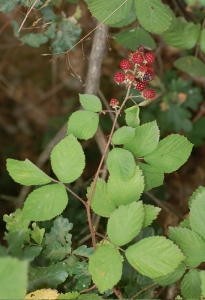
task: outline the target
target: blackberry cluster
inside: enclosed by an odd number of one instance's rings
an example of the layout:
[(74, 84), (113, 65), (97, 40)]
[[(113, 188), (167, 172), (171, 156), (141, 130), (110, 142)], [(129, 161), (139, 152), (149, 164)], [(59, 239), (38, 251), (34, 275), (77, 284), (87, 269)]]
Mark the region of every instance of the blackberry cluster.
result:
[(120, 64), (120, 66), (124, 73), (118, 72), (115, 74), (114, 79), (117, 83), (125, 83), (126, 87), (132, 86), (141, 92), (142, 97), (145, 99), (153, 99), (155, 96), (155, 91), (151, 89), (146, 89), (146, 84), (154, 79), (155, 77), (152, 65), (155, 59), (155, 55), (144, 47), (140, 45), (134, 53), (130, 53), (128, 59), (123, 59)]

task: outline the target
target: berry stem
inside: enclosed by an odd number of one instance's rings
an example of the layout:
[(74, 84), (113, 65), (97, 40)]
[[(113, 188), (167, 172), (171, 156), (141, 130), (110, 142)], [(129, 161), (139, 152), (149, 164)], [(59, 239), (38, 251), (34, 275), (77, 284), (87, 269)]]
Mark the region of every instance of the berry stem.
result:
[(88, 199), (88, 200), (86, 203), (86, 208), (88, 220), (89, 225), (91, 234), (92, 242), (94, 250), (95, 252), (96, 250), (96, 241), (94, 229), (92, 223), (90, 209), (90, 205), (93, 195), (94, 191), (96, 186), (97, 180), (101, 171), (102, 166), (106, 158), (107, 152), (109, 147), (111, 143), (112, 138), (115, 128), (118, 118), (126, 102), (130, 97), (129, 95), (130, 93), (131, 86), (129, 86), (124, 100), (119, 110), (116, 110), (116, 114), (114, 119), (112, 127), (106, 146), (99, 165), (97, 171), (96, 171), (92, 186)]

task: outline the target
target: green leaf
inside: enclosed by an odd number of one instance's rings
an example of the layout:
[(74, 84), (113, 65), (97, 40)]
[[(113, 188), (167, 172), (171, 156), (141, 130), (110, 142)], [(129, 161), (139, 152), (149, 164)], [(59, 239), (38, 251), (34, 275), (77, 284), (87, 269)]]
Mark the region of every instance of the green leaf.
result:
[(118, 148), (113, 148), (109, 153), (107, 157), (107, 162), (106, 162), (109, 173), (114, 176), (125, 181), (129, 179), (133, 176), (135, 169), (136, 166), (135, 161), (133, 155), (128, 151), (124, 149)]
[(120, 179), (113, 175), (110, 175), (107, 184), (107, 188), (108, 196), (115, 205), (116, 206), (124, 205), (129, 204), (135, 201), (139, 200), (144, 188), (144, 181), (141, 170), (140, 170), (138, 166), (137, 165), (133, 176), (128, 180), (124, 181)]
[(184, 219), (184, 220), (180, 222), (180, 227), (191, 229), (190, 223), (189, 219)]
[(142, 227), (143, 222), (144, 218), (144, 211), (142, 202), (141, 201), (139, 202), (134, 202), (126, 206), (122, 205), (111, 214), (107, 225), (107, 233), (110, 240), (113, 244), (118, 246), (122, 246), (128, 243), (135, 237), (138, 235)]
[(129, 262), (135, 269), (142, 274), (151, 278), (155, 278), (166, 275), (174, 271), (178, 266), (185, 258), (177, 246), (172, 242), (164, 237), (156, 236), (146, 238), (131, 246), (126, 250), (125, 254)]
[(186, 257), (185, 261), (183, 262), (189, 267), (196, 267), (202, 262), (205, 260), (205, 254), (204, 256), (205, 248), (205, 243), (201, 237), (195, 232), (187, 228), (180, 227), (176, 228), (172, 227), (169, 227), (169, 238), (175, 242), (182, 250)]
[(181, 263), (173, 272), (165, 276), (159, 277), (153, 280), (156, 282), (160, 285), (162, 286), (166, 286), (172, 284), (176, 282), (182, 277), (186, 270), (186, 265), (183, 263)]
[(31, 262), (39, 255), (42, 250), (42, 247), (40, 246), (30, 246), (28, 247), (23, 249), (20, 257), (21, 260), (29, 260), (27, 261)]
[(45, 43), (49, 40), (48, 39), (47, 37), (40, 33), (27, 33), (29, 34), (25, 34), (21, 39), (22, 42), (29, 45), (30, 46), (38, 48), (40, 45)]
[[(95, 213), (101, 216), (105, 217), (109, 217), (111, 213), (115, 210), (116, 207), (109, 197), (107, 189), (107, 185), (105, 181), (100, 178), (98, 178), (96, 185), (91, 202), (91, 207)], [(87, 196), (89, 196), (92, 185), (91, 186), (88, 190)]]
[(190, 197), (188, 204), (190, 210), (192, 202), (197, 199), (197, 198), (200, 194), (204, 194), (205, 188), (203, 186), (199, 186), (193, 193)]
[(12, 20), (11, 23), (13, 27), (14, 35), (14, 36), (18, 38), (20, 35), (19, 29), (19, 25), (16, 20)]
[(31, 236), (34, 241), (38, 244), (41, 245), (42, 243), (43, 237), (45, 232), (45, 228), (40, 228), (35, 224), (37, 223), (33, 223), (32, 226), (33, 230), (31, 232)]
[(203, 192), (198, 192), (193, 200), (192, 199), (190, 210), (190, 218), (189, 216), (190, 224), (191, 228), (196, 232), (205, 240), (205, 220), (204, 216), (205, 212), (205, 204), (204, 206), (205, 200), (205, 189), (203, 189)]
[(109, 245), (104, 245), (99, 247), (96, 252), (92, 255), (89, 261), (89, 271), (92, 276), (92, 280), (97, 286), (101, 294), (107, 290), (110, 289), (116, 284), (117, 284), (120, 279), (122, 275), (122, 258), (118, 250), (112, 245), (107, 244)]
[(53, 218), (62, 213), (66, 206), (68, 202), (68, 198), (65, 187), (63, 185), (59, 184), (51, 184), (53, 185), (48, 185), (37, 189), (32, 192), (27, 198), (24, 204), (23, 211), (23, 218), (32, 221), (44, 221), (49, 220)]
[(38, 269), (32, 269), (30, 275), (28, 291), (32, 291), (36, 290), (40, 288), (55, 288), (61, 283), (65, 281), (68, 275), (67, 271), (67, 267), (65, 263), (57, 263), (57, 264), (46, 267), (38, 267)]
[(66, 218), (61, 217), (63, 216), (59, 216), (53, 221), (53, 225), (50, 232), (45, 234), (45, 236), (43, 242), (44, 245), (49, 245), (54, 243), (54, 241), (57, 241), (62, 244), (61, 245), (65, 246), (67, 242), (68, 243), (71, 244), (71, 239), (72, 235), (68, 232), (73, 228), (73, 224), (71, 223), (68, 222), (70, 221)]
[(14, 232), (18, 231), (22, 229), (25, 231), (27, 230), (30, 222), (31, 221), (23, 218), (23, 213), (21, 209), (17, 209), (14, 213), (12, 213), (9, 215), (4, 215), (3, 218), (4, 222), (6, 222), (6, 229), (10, 232)]
[(190, 269), (185, 275), (182, 280), (181, 283), (180, 288), (181, 286), (181, 292), (182, 296), (186, 299), (200, 299), (201, 295), (201, 281), (199, 273), (200, 272), (196, 269)]
[(135, 10), (139, 21), (142, 26), (143, 27), (150, 32), (153, 33), (159, 34), (165, 31), (169, 28), (172, 18), (172, 12), (170, 8), (162, 3), (161, 0), (138, 0), (134, 2), (135, 6)]
[(166, 43), (176, 48), (189, 49), (193, 48), (196, 44), (198, 40), (200, 32), (200, 25), (199, 23), (195, 24), (192, 22), (188, 22), (182, 17), (175, 18), (174, 16), (170, 28), (166, 31), (162, 35)]
[(51, 44), (52, 49), (53, 53), (57, 54), (61, 54), (70, 49), (73, 48), (81, 34), (82, 30), (80, 27), (67, 19), (63, 19), (65, 20), (61, 21), (60, 26)]
[(4, 14), (8, 13), (13, 10), (13, 9), (19, 1), (20, 0), (1, 0), (0, 5), (0, 12), (1, 10)]
[(155, 167), (161, 171), (166, 173), (170, 173), (177, 170), (180, 167), (186, 162), (191, 152), (193, 146), (185, 137), (178, 134), (171, 134), (159, 142), (158, 146), (155, 150), (144, 157), (144, 160), (151, 165), (155, 166)]
[(200, 76), (204, 77), (205, 75), (205, 64), (200, 60), (196, 57), (192, 56), (186, 56), (178, 59), (174, 62), (174, 66), (180, 70), (187, 73), (191, 76)]
[(36, 0), (38, 1), (34, 0), (28, 0), (30, 1), (26, 0), (21, 0), (21, 5), (25, 7), (31, 7), (33, 4), (35, 8), (36, 7), (37, 7), (43, 4), (41, 0)]
[(138, 164), (140, 168), (142, 171), (144, 178), (145, 187), (144, 191), (148, 191), (155, 187), (157, 187), (163, 184), (164, 178), (164, 173), (157, 169), (153, 166), (148, 164), (138, 162)]
[(193, 124), (193, 128), (192, 131), (186, 134), (187, 138), (197, 147), (202, 145), (204, 143), (205, 137), (205, 133), (204, 129), (205, 125), (205, 117), (203, 117), (199, 119)]
[(154, 150), (157, 146), (159, 141), (159, 129), (155, 120), (154, 122), (147, 123), (137, 127), (135, 130), (135, 135), (133, 139), (124, 145), (124, 148), (130, 151), (136, 158), (142, 157), (148, 154)]
[(128, 12), (125, 16), (124, 14), (124, 18), (120, 21), (111, 25), (111, 27), (120, 28), (127, 26), (134, 22), (136, 19), (136, 14), (134, 9), (134, 5), (132, 5), (130, 10), (129, 13)]
[(28, 262), (26, 261), (20, 261), (15, 258), (9, 257), (4, 257), (0, 258), (0, 287), (1, 285), (0, 292), (0, 298), (3, 299), (22, 299), (24, 298), (27, 286), (28, 278)]
[(135, 106), (125, 109), (125, 116), (126, 124), (131, 127), (132, 127), (136, 128), (135, 127), (139, 126), (140, 122), (139, 115), (139, 110), (140, 112), (139, 106), (135, 105), (137, 106)]
[(63, 246), (57, 241), (52, 242), (54, 243), (48, 245), (45, 250), (44, 249), (43, 255), (47, 261), (48, 261), (51, 263), (55, 263), (64, 259), (67, 255), (71, 253), (71, 248), (70, 244), (65, 244), (67, 245)]
[(82, 173), (84, 169), (85, 165), (85, 156), (82, 147), (75, 137), (73, 135), (69, 135), (60, 141), (53, 149), (51, 153), (51, 165), (54, 172), (60, 181), (64, 182), (65, 183), (69, 183), (75, 181)]
[(78, 298), (78, 300), (96, 300), (103, 299), (101, 300), (105, 299), (103, 298), (97, 294), (91, 293), (87, 294), (81, 294)]
[(205, 271), (200, 271), (199, 273), (201, 281), (201, 296), (205, 297)]
[(156, 219), (157, 216), (161, 210), (159, 207), (156, 207), (152, 205), (146, 205), (146, 204), (143, 206), (144, 210), (144, 215), (143, 228), (145, 228), (149, 226), (152, 222), (152, 221)]
[[(44, 35), (51, 39), (53, 39), (55, 37), (56, 29), (57, 24), (55, 23), (53, 23), (47, 27), (47, 29), (44, 34), (46, 34)], [(42, 14), (42, 9), (41, 12)], [(45, 18), (44, 19), (45, 21)]]
[(22, 251), (24, 240), (24, 231), (22, 230), (18, 230), (20, 231), (13, 232), (5, 235), (4, 240), (6, 240), (8, 244), (7, 252), (8, 250), (8, 252), (11, 256), (20, 257)]
[(201, 51), (204, 53), (205, 53), (205, 29), (202, 29), (200, 35), (199, 42)]
[(102, 104), (100, 100), (97, 96), (88, 94), (79, 94), (80, 100), (80, 102), (83, 108), (89, 111), (94, 112), (98, 112), (102, 111)]
[(122, 127), (115, 131), (112, 138), (112, 142), (113, 144), (118, 145), (124, 144), (128, 142), (134, 137), (135, 133), (135, 129), (131, 127), (125, 126)]
[(111, 0), (113, 1), (107, 0), (102, 1), (100, 0), (89, 0), (88, 3), (88, 7), (94, 17), (101, 22), (106, 23), (104, 24), (110, 25), (114, 24), (124, 19), (124, 18), (130, 11), (132, 4), (132, 0), (127, 0), (125, 3), (125, 0)]
[(20, 161), (12, 159), (7, 159), (7, 169), (11, 177), (17, 182), (23, 185), (29, 186), (32, 185), (41, 185), (46, 184), (52, 181), (52, 179), (48, 176), (31, 162), (27, 159), (24, 161)]
[(145, 48), (154, 49), (156, 48), (156, 44), (154, 40), (150, 34), (147, 31), (140, 27), (131, 27), (133, 28), (129, 28), (119, 33), (114, 36), (117, 42), (118, 43), (124, 47), (127, 48), (131, 49), (132, 51), (136, 51), (137, 47), (138, 47), (142, 44)]
[(94, 252), (93, 247), (89, 247), (88, 249), (86, 245), (83, 245), (79, 247), (73, 251), (72, 250), (72, 254), (78, 256), (87, 257), (89, 258)]
[(97, 130), (99, 122), (99, 115), (95, 113), (90, 111), (86, 111), (82, 110), (83, 111), (78, 111), (73, 113), (70, 117), (68, 123), (68, 129), (67, 134), (73, 133), (76, 138), (80, 139), (84, 139), (86, 140), (93, 137)]
[(82, 291), (83, 289), (87, 289), (90, 286), (91, 282), (91, 278), (90, 274), (88, 270), (88, 263), (84, 261), (82, 261), (75, 263), (72, 267), (72, 274), (75, 274), (75, 280), (77, 280), (77, 282), (75, 286), (75, 289)]

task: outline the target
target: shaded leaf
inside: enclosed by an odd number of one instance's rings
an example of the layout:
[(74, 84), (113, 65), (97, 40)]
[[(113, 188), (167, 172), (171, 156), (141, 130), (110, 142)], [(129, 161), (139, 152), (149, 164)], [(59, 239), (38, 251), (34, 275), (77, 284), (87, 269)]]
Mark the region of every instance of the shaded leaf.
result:
[(140, 168), (142, 171), (144, 179), (145, 187), (144, 191), (148, 191), (155, 187), (157, 187), (163, 184), (164, 178), (164, 173), (161, 171), (157, 169), (153, 166), (148, 164), (138, 162), (138, 164)]
[(166, 286), (172, 284), (176, 282), (182, 277), (186, 270), (186, 265), (183, 263), (181, 263), (173, 272), (165, 276), (159, 277), (153, 280), (156, 281), (159, 285), (163, 286)]
[(29, 45), (30, 46), (38, 48), (40, 45), (46, 43), (48, 40), (48, 38), (42, 34), (40, 33), (29, 33), (22, 36), (21, 41), (24, 43)]
[(196, 269), (190, 269), (185, 275), (182, 280), (180, 285), (181, 289), (182, 296), (186, 299), (199, 299), (201, 296), (201, 281), (199, 273), (200, 272)]
[(187, 73), (191, 76), (200, 76), (204, 77), (205, 75), (205, 64), (200, 60), (196, 57), (192, 56), (186, 56), (178, 59), (174, 62), (174, 66), (180, 70)]

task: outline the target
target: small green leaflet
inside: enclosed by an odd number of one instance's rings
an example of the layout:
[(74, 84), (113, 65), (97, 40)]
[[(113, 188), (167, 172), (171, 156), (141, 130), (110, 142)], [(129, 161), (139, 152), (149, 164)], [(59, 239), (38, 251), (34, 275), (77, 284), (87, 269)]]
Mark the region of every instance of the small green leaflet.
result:
[(126, 124), (131, 127), (132, 127), (136, 128), (135, 127), (139, 126), (140, 123), (139, 114), (140, 109), (139, 106), (135, 105), (137, 106), (135, 106), (125, 109), (125, 116)]
[(43, 250), (43, 255), (46, 260), (50, 262), (50, 265), (52, 262), (52, 264), (62, 260), (68, 255), (71, 253), (71, 245), (69, 244), (64, 245), (66, 246), (62, 246), (58, 241), (54, 241), (52, 244), (48, 245), (44, 251)]
[(197, 193), (193, 194), (196, 196), (191, 198), (193, 199), (192, 200), (190, 206), (190, 218), (189, 216), (190, 224), (191, 228), (196, 232), (205, 240), (205, 220), (204, 216), (205, 210), (205, 188), (202, 189), (204, 190), (200, 189)]
[(186, 162), (191, 152), (193, 146), (185, 137), (178, 134), (171, 134), (159, 142), (158, 146), (155, 150), (144, 157), (144, 160), (151, 165), (155, 166), (158, 169), (163, 172), (168, 173), (175, 171)]
[(91, 12), (92, 15), (98, 20), (108, 25), (111, 25), (116, 23), (124, 19), (125, 17), (130, 11), (133, 1), (131, 0), (111, 0), (113, 1), (107, 0), (91, 0), (89, 1), (88, 2), (88, 8)]
[(28, 275), (28, 261), (21, 261), (16, 259), (16, 258), (11, 257), (7, 256), (9, 257), (0, 257), (0, 287), (1, 285), (0, 294), (0, 299), (22, 299), (24, 298), (27, 287)]
[(97, 96), (88, 94), (79, 94), (80, 100), (80, 102), (83, 108), (86, 110), (94, 112), (98, 112), (102, 111), (102, 104), (100, 100)]
[(35, 224), (37, 223), (33, 223), (32, 226), (33, 230), (31, 232), (31, 236), (34, 241), (38, 244), (41, 245), (42, 243), (43, 237), (45, 232), (45, 228), (40, 228)]
[(93, 256), (94, 251), (93, 247), (88, 248), (86, 245), (83, 245), (79, 247), (73, 251), (72, 250), (72, 254), (78, 256), (87, 257), (89, 258), (92, 254)]
[(75, 137), (71, 134), (60, 141), (53, 149), (51, 153), (51, 165), (54, 172), (60, 181), (64, 182), (65, 183), (69, 183), (75, 181), (82, 173), (84, 169), (85, 165), (85, 156), (81, 145)]
[(23, 219), (23, 213), (21, 209), (17, 209), (15, 212), (8, 215), (5, 214), (3, 217), (4, 222), (6, 222), (6, 228), (9, 232), (13, 232), (18, 231), (22, 229), (24, 229), (25, 232), (28, 228), (30, 221), (26, 219)]
[(201, 27), (199, 23), (195, 24), (192, 22), (188, 22), (182, 17), (175, 18), (175, 16), (172, 21), (171, 25), (169, 29), (163, 33), (163, 37), (166, 43), (176, 48), (189, 49), (193, 48), (196, 44), (198, 40), (200, 32), (200, 27)]
[(180, 279), (182, 277), (186, 270), (186, 265), (183, 263), (181, 263), (173, 272), (165, 276), (159, 277), (153, 280), (156, 281), (159, 285), (163, 286), (166, 286), (174, 283)]
[(115, 38), (118, 43), (124, 47), (133, 50), (131, 51), (136, 51), (137, 47), (141, 45), (143, 45), (145, 48), (154, 49), (156, 48), (156, 44), (154, 40), (150, 34), (147, 31), (140, 27), (134, 27), (127, 29), (115, 35)]
[(65, 187), (60, 184), (50, 184), (52, 185), (47, 185), (39, 188), (33, 191), (27, 198), (24, 204), (23, 211), (23, 218), (32, 221), (44, 221), (49, 220), (53, 218), (62, 213), (66, 206), (68, 202), (68, 198)]
[(92, 138), (96, 132), (98, 127), (99, 121), (99, 115), (93, 112), (89, 111), (81, 110), (83, 111), (78, 111), (73, 113), (70, 117), (68, 123), (68, 129), (67, 133), (69, 134), (72, 133), (76, 138), (80, 139), (84, 139), (86, 140)]
[(135, 237), (138, 235), (142, 227), (143, 222), (144, 218), (144, 212), (143, 205), (141, 201), (137, 202), (134, 202), (130, 204), (125, 206), (123, 205), (121, 206), (112, 213), (108, 221), (107, 230), (108, 236), (112, 244), (119, 246), (122, 246), (128, 243)]
[(91, 278), (90, 274), (88, 270), (88, 263), (85, 261), (79, 261), (72, 265), (72, 266), (71, 270), (72, 274), (75, 274), (75, 278), (77, 282), (76, 283), (74, 287), (75, 290), (82, 291), (83, 289), (87, 289), (90, 286), (91, 282)]
[(200, 272), (196, 269), (190, 269), (185, 275), (182, 280), (180, 285), (181, 289), (182, 296), (186, 299), (200, 299), (201, 295), (201, 279), (199, 273)]
[(120, 148), (113, 148), (109, 153), (107, 157), (107, 167), (110, 174), (113, 175), (118, 178), (126, 181), (126, 180), (130, 179), (133, 175), (136, 167), (135, 161), (133, 155), (128, 151), (124, 149)]
[(114, 132), (112, 139), (112, 143), (116, 145), (121, 145), (126, 143), (133, 139), (135, 134), (135, 129), (133, 127), (123, 126)]
[(146, 238), (131, 246), (126, 250), (125, 254), (129, 262), (136, 270), (142, 274), (151, 278), (155, 278), (166, 275), (174, 271), (178, 266), (185, 258), (185, 257), (177, 246), (172, 242), (164, 237), (159, 236), (150, 237)]
[(200, 275), (201, 283), (201, 287), (202, 293), (201, 291), (201, 296), (205, 297), (205, 271), (200, 271), (199, 275)]
[(196, 267), (200, 265), (200, 263), (204, 262), (205, 243), (201, 236), (199, 235), (195, 232), (187, 228), (180, 227), (176, 228), (172, 227), (169, 227), (169, 238), (175, 242), (180, 248), (186, 256), (186, 258), (184, 262), (188, 267)]
[(172, 17), (172, 12), (170, 8), (162, 3), (161, 0), (138, 0), (134, 2), (136, 14), (139, 21), (142, 26), (143, 27), (148, 31), (152, 33), (160, 34), (168, 29), (171, 23)]
[[(94, 212), (99, 215), (105, 217), (109, 217), (111, 213), (115, 210), (116, 206), (115, 205), (111, 200), (108, 194), (107, 189), (107, 185), (105, 181), (100, 178), (98, 178), (91, 202), (91, 207)], [(89, 187), (87, 193), (87, 197), (89, 197), (90, 192), (92, 185)]]
[(29, 186), (32, 185), (43, 185), (51, 182), (53, 180), (48, 176), (31, 162), (27, 159), (24, 161), (20, 161), (12, 159), (7, 159), (7, 169), (11, 177), (17, 182), (23, 185)]
[(22, 260), (29, 260), (27, 261), (31, 262), (39, 255), (42, 250), (43, 247), (41, 246), (28, 246), (30, 247), (23, 248), (22, 251), (20, 258)]
[(124, 181), (113, 175), (109, 176), (107, 184), (107, 188), (108, 196), (115, 205), (116, 206), (125, 205), (133, 202), (139, 200), (140, 197), (144, 189), (144, 179), (142, 175), (142, 171), (140, 170), (138, 166), (137, 165), (133, 176), (128, 180)]
[(136, 158), (142, 157), (148, 154), (154, 150), (157, 146), (159, 141), (159, 129), (157, 125), (156, 121), (154, 121), (142, 125), (137, 127), (135, 130), (135, 134), (134, 138), (124, 145), (124, 148), (130, 151)]
[(148, 191), (155, 187), (157, 187), (163, 184), (164, 180), (164, 173), (161, 171), (157, 169), (153, 166), (148, 164), (137, 162), (139, 163), (137, 163), (142, 171), (144, 178), (145, 187), (144, 191)]
[(198, 197), (201, 197), (198, 195), (202, 194), (205, 195), (205, 188), (203, 186), (199, 186), (193, 193), (190, 197), (188, 204), (190, 210), (193, 201), (197, 201)]
[(145, 204), (143, 205), (144, 213), (143, 228), (145, 228), (151, 224), (153, 220), (155, 220), (157, 216), (161, 210), (161, 209), (152, 205), (147, 205)]
[(122, 258), (119, 252), (113, 245), (108, 244), (106, 245), (100, 246), (94, 254), (90, 257), (89, 264), (89, 271), (92, 276), (92, 280), (97, 286), (101, 294), (107, 290), (110, 289), (116, 284), (117, 284), (120, 279), (122, 275)]
[(22, 42), (29, 45), (30, 46), (38, 48), (40, 45), (46, 43), (48, 40), (48, 38), (42, 34), (38, 33), (27, 33), (29, 34), (25, 34), (21, 39)]
[(200, 76), (204, 77), (205, 75), (205, 65), (201, 60), (196, 57), (192, 56), (186, 56), (178, 59), (174, 62), (174, 66), (180, 70), (187, 73), (191, 76)]

